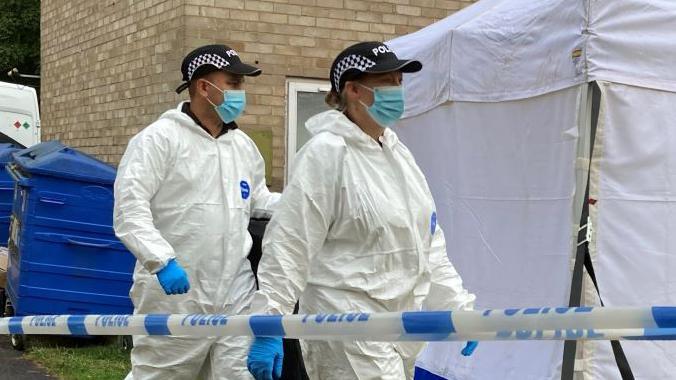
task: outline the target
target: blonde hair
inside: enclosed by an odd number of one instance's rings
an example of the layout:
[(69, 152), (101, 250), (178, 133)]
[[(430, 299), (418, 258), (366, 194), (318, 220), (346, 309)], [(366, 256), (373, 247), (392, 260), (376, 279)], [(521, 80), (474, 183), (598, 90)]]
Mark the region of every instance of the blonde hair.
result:
[(325, 98), (325, 103), (331, 107), (341, 112), (345, 110), (347, 105), (346, 99), (342, 92), (340, 94), (333, 90), (328, 92)]

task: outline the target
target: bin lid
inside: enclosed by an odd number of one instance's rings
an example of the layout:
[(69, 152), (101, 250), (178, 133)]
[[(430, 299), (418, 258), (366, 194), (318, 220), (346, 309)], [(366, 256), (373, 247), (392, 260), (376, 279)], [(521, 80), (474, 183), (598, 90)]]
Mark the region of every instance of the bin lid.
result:
[(17, 145), (10, 143), (0, 143), (0, 165), (3, 165), (8, 163), (12, 161), (12, 153), (20, 149)]
[(24, 171), (29, 173), (89, 182), (105, 184), (113, 184), (115, 179), (116, 173), (115, 168), (91, 156), (69, 147), (63, 144), (59, 141), (50, 141), (34, 145), (27, 149), (20, 150), (12, 154), (15, 163)]

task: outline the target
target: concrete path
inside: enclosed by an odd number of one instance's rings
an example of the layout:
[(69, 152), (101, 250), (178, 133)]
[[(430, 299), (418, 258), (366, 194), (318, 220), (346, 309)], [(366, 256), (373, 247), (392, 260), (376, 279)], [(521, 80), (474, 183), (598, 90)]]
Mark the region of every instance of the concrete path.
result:
[(57, 378), (47, 375), (45, 371), (30, 361), (23, 358), (22, 353), (13, 349), (10, 344), (10, 340), (8, 335), (0, 335), (0, 380), (55, 380)]

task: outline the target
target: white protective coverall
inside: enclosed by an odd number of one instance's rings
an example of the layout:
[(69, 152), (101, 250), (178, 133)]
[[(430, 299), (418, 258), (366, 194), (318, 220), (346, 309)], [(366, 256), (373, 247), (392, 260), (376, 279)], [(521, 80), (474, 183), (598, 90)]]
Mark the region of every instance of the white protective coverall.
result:
[[(382, 147), (339, 111), (327, 111), (309, 119), (305, 126), (314, 136), (297, 155), (293, 175), (267, 228), (259, 270), (259, 290), (254, 297), (252, 311), (270, 314), (289, 314), (300, 295), (300, 313), (388, 312), (426, 309), (431, 310), (472, 309), (475, 297), (463, 288), (461, 279), (447, 257), (443, 232), (436, 224), (435, 205), (426, 181), (410, 152), (389, 128), (381, 138)], [(409, 343), (303, 341), (303, 354), (310, 379), (399, 379), (412, 378), (416, 357), (425, 344)]]
[[(251, 213), (267, 213), (280, 196), (267, 190), (264, 174), (264, 161), (254, 142), (241, 130), (233, 129), (217, 138), (212, 137), (181, 110), (182, 104), (176, 109), (167, 111), (159, 119), (132, 138), (119, 166), (115, 186), (114, 228), (117, 235), (137, 259), (133, 284), (130, 294), (137, 314), (165, 313), (184, 314), (247, 314), (255, 288), (255, 279), (247, 256), (253, 243), (247, 229)], [(250, 339), (243, 337), (201, 338), (154, 336), (135, 336), (131, 358), (132, 370), (126, 379), (146, 380), (159, 379), (195, 379), (201, 370), (204, 377), (214, 379), (251, 379), (245, 365)], [(166, 295), (155, 274), (173, 257), (187, 272), (191, 290), (181, 295)]]

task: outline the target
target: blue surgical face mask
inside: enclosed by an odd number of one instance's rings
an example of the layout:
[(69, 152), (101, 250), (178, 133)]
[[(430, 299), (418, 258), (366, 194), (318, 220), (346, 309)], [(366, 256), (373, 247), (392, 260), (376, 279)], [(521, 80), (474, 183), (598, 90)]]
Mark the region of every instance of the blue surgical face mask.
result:
[(388, 127), (394, 124), (402, 115), (404, 111), (404, 103), (403, 86), (386, 86), (371, 88), (361, 84), (359, 85), (373, 92), (374, 96), (374, 101), (372, 105), (368, 106), (360, 101), (363, 106), (366, 107), (369, 114), (381, 127)]
[(223, 102), (218, 105), (213, 104), (207, 97), (208, 102), (213, 105), (215, 110), (223, 122), (227, 124), (235, 120), (243, 111), (246, 105), (246, 96), (244, 90), (222, 90), (213, 84), (207, 81), (213, 87), (223, 92)]

